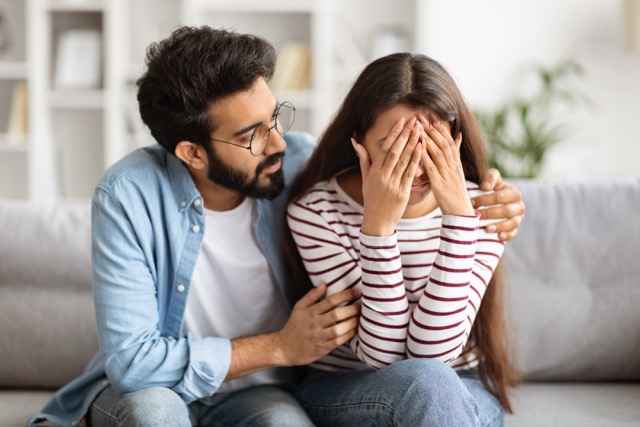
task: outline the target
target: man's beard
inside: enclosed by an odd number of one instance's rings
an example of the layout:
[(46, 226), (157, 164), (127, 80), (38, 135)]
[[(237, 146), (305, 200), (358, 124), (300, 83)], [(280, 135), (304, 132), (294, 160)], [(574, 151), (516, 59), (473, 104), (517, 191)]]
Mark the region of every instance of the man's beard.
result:
[(258, 164), (254, 177), (250, 182), (247, 172), (234, 169), (225, 163), (214, 151), (211, 147), (205, 146), (209, 163), (207, 175), (209, 180), (226, 188), (236, 191), (245, 196), (253, 198), (259, 198), (271, 200), (278, 196), (282, 191), (284, 187), (284, 175), (282, 167), (268, 176), (270, 183), (266, 185), (260, 185), (259, 180), (261, 172), (266, 168), (275, 164), (284, 157), (285, 153), (283, 152), (273, 154)]

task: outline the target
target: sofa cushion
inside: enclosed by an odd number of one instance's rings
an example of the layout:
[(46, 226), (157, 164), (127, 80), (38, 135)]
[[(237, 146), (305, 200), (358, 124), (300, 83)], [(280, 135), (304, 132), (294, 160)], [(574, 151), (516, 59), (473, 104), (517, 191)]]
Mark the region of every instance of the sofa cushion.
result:
[(640, 380), (640, 221), (640, 179), (621, 179), (607, 182), (569, 182), (513, 181), (522, 192), (527, 208), (526, 217), (515, 240), (508, 243), (505, 258), (508, 287), (508, 319), (514, 333), (516, 364), (527, 379), (536, 380)]
[(622, 383), (535, 383), (522, 385), (513, 391), (514, 414), (506, 416), (505, 427), (529, 427), (552, 426), (575, 427), (620, 427), (637, 425), (640, 418), (640, 384)]
[[(0, 390), (0, 426), (5, 427), (24, 427), (32, 415), (40, 410), (48, 401), (51, 397), (52, 392), (38, 391), (16, 391)], [(37, 426), (41, 427), (49, 426), (53, 425), (44, 423)]]
[(54, 389), (63, 385), (78, 375), (98, 349), (93, 301), (91, 291), (90, 230), (90, 209), (88, 204), (49, 205), (41, 206), (20, 202), (0, 201), (0, 326), (0, 387)]

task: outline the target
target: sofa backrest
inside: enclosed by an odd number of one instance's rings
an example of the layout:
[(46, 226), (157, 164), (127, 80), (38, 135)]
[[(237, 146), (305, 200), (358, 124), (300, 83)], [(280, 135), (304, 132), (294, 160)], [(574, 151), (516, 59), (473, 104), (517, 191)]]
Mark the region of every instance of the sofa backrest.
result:
[[(640, 219), (640, 179), (601, 182), (576, 182), (512, 181), (522, 191), (527, 207), (526, 217), (515, 240), (508, 243), (504, 261), (508, 291), (507, 316), (512, 330), (516, 365), (527, 379), (535, 380), (640, 380)], [(90, 209), (88, 204), (71, 204), (38, 206), (24, 202), (0, 200), (0, 362), (0, 387), (56, 389), (77, 376), (98, 349), (91, 285), (90, 236)]]
[(0, 388), (31, 388), (56, 389), (78, 375), (98, 349), (93, 301), (91, 291), (90, 204), (45, 205), (39, 206), (30, 203), (1, 200), (0, 205), (0, 362)]
[(571, 182), (513, 181), (522, 192), (527, 208), (524, 221), (515, 240), (507, 244), (505, 258), (508, 292), (508, 319), (513, 331), (516, 363), (525, 377), (532, 380), (640, 380), (640, 179), (620, 179), (596, 182)]

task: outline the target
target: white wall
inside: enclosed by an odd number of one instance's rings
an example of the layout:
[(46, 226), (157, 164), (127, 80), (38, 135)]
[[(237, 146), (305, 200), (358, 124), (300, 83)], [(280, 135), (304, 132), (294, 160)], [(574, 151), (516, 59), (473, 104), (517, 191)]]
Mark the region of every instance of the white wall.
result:
[(630, 176), (640, 176), (640, 138), (637, 127), (640, 122), (640, 53), (625, 52), (623, 25), (622, 0), (542, 0), (530, 1), (506, 0), (426, 0), (427, 4), (423, 31), (425, 52), (445, 65), (455, 77), (471, 106), (475, 108), (492, 108), (515, 95), (524, 95), (526, 68), (536, 64), (550, 66), (565, 58), (574, 58), (582, 64), (586, 73), (579, 86), (591, 101), (591, 107), (579, 108), (567, 115), (572, 131), (567, 140), (554, 148), (542, 176), (549, 178), (596, 178)]

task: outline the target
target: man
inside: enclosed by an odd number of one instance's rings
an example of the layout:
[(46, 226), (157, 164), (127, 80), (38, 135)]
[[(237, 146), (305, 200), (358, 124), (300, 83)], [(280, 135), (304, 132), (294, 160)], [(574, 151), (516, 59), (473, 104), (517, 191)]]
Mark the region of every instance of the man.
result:
[[(266, 82), (274, 72), (275, 50), (262, 38), (203, 27), (183, 27), (148, 50), (147, 71), (137, 83), (141, 116), (159, 144), (135, 151), (107, 170), (97, 187), (92, 200), (94, 295), (101, 351), (78, 379), (65, 386), (32, 422), (44, 418), (63, 425), (74, 425), (86, 417), (92, 426), (130, 426), (249, 425), (305, 426), (313, 424), (290, 392), (293, 381), (291, 367), (311, 363), (351, 338), (357, 324), (358, 306), (344, 304), (359, 297), (356, 290), (345, 291), (324, 299), (323, 287), (312, 290), (290, 310), (284, 279), (285, 264), (279, 249), (279, 235), (288, 185), (313, 150), (312, 138), (299, 134), (285, 134), (295, 113), (290, 103), (277, 103)], [(489, 185), (504, 188), (479, 204), (493, 205), (500, 194), (502, 206), (485, 211), (502, 218), (507, 210), (512, 218), (500, 224), (505, 240), (513, 237), (524, 210), (520, 195), (493, 172), (488, 177)]]

